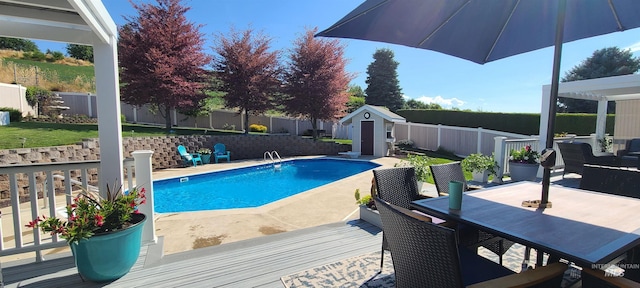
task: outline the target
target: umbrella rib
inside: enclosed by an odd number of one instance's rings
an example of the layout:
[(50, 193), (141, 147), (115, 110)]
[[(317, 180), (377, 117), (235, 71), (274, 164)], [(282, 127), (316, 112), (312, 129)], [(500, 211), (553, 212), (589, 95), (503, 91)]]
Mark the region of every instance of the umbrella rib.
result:
[(518, 0), (518, 1), (513, 7), (513, 8), (510, 13), (508, 19), (504, 23), (504, 24), (495, 40), (494, 39), (493, 44), (491, 47), (484, 60), (484, 63), (488, 62), (488, 60), (496, 46), (498, 41), (501, 37), (510, 21), (512, 17), (520, 3), (520, 0)]
[(618, 27), (618, 31), (622, 31), (626, 30), (622, 25), (617, 12), (612, 1), (613, 0), (609, 0), (608, 2), (612, 13), (614, 17)]
[(354, 20), (359, 17), (364, 15), (373, 10), (383, 5), (389, 1), (390, 0), (385, 0), (378, 4), (348, 19), (339, 23), (337, 23), (332, 27), (326, 30), (321, 32), (322, 33), (327, 33), (340, 27), (345, 24)]
[(417, 43), (419, 44), (415, 47), (419, 47), (422, 45), (428, 40), (436, 33), (454, 17), (472, 0), (468, 0), (464, 3), (457, 9), (444, 21), (435, 29), (428, 35), (422, 40)]

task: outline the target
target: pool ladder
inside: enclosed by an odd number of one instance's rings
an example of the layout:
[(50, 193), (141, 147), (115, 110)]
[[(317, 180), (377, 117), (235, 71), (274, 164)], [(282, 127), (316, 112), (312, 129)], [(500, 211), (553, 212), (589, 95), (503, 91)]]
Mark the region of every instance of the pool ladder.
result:
[(264, 161), (270, 161), (271, 165), (272, 163), (275, 170), (280, 170), (282, 161), (280, 156), (277, 151), (273, 150), (275, 151), (268, 151), (264, 152)]

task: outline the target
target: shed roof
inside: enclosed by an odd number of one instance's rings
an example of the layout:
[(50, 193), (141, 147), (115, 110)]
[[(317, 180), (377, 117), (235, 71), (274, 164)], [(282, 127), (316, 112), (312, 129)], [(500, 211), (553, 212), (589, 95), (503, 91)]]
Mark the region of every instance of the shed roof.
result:
[(365, 110), (386, 120), (390, 122), (399, 123), (405, 123), (406, 119), (403, 117), (388, 110), (386, 107), (369, 105), (364, 105), (353, 112), (349, 114), (342, 118), (339, 122), (341, 124), (347, 124), (351, 123), (352, 118), (357, 115), (365, 111)]

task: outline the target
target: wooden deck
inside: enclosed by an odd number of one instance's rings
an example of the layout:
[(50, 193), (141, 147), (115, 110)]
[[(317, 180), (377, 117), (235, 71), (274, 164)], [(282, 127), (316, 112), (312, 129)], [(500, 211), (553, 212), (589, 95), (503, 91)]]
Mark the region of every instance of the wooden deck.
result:
[(161, 257), (154, 245), (143, 247), (137, 263), (127, 275), (111, 283), (101, 283), (83, 282), (77, 273), (72, 257), (68, 255), (38, 263), (2, 263), (2, 269), (5, 287), (235, 287), (283, 287), (279, 277), (343, 259), (379, 250), (381, 243), (380, 229), (364, 221), (356, 220), (345, 223), (336, 223), (288, 232), (169, 255)]

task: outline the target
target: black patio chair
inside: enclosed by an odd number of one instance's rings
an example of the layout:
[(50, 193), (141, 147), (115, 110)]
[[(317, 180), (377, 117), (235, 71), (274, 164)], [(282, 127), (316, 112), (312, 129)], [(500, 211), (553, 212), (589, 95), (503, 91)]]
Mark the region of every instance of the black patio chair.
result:
[[(395, 205), (409, 210), (411, 202), (423, 198), (419, 193), (417, 185), (417, 180), (414, 167), (394, 167), (396, 168), (377, 169), (373, 171), (377, 193), (377, 197)], [(384, 251), (389, 250), (384, 233), (383, 234), (381, 253), (380, 271), (382, 271), (384, 260)], [(423, 215), (429, 217), (431, 216), (425, 215)]]
[(564, 271), (568, 268), (565, 264), (557, 263), (516, 274), (510, 270), (489, 260), (475, 254), (465, 248), (458, 248), (456, 233), (453, 229), (421, 220), (419, 215), (401, 207), (393, 205), (377, 197), (374, 201), (381, 215), (384, 233), (387, 237), (392, 253), (393, 264), (395, 272), (395, 287), (475, 287), (468, 285), (476, 284), (487, 287), (559, 287)]
[[(510, 247), (516, 244), (512, 241), (497, 237), (495, 235), (482, 231), (472, 230), (465, 228), (460, 237), (462, 245), (473, 246), (482, 246), (499, 256), (499, 263), (502, 264), (502, 257)], [(450, 181), (458, 181), (463, 183), (463, 191), (468, 191), (469, 189), (460, 162), (452, 162), (444, 164), (431, 165), (430, 168), (438, 194), (441, 195), (448, 195), (449, 191), (449, 187), (448, 185)]]
[(557, 144), (561, 154), (564, 163), (563, 176), (568, 173), (574, 173), (582, 175), (583, 171), (583, 164), (589, 164), (611, 166), (620, 166), (620, 160), (615, 156), (594, 156), (591, 145), (587, 143), (575, 142), (558, 142)]

